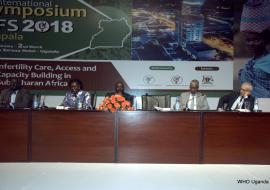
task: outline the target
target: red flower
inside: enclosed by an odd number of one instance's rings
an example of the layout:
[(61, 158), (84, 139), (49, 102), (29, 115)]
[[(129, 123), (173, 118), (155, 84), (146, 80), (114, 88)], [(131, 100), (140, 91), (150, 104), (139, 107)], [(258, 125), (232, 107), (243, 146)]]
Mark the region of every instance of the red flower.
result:
[(117, 110), (126, 111), (131, 111), (133, 110), (132, 106), (131, 106), (129, 101), (126, 101), (124, 97), (117, 95), (113, 95), (110, 97), (105, 97), (103, 101), (99, 107), (98, 106), (98, 110), (105, 111), (116, 112)]

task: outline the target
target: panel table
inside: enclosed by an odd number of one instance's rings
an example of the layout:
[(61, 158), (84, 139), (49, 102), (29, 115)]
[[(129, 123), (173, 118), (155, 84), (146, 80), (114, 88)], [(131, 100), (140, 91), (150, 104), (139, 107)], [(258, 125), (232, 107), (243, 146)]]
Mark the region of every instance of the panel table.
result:
[(44, 111), (32, 111), (32, 161), (70, 162), (114, 162), (114, 129), (114, 115), (110, 113), (85, 111), (71, 111), (49, 110)]
[(30, 147), (29, 140), (30, 110), (28, 109), (19, 109), (13, 110), (5, 109), (1, 109), (0, 112), (0, 122), (1, 120), (0, 129), (0, 161), (3, 162), (24, 162), (29, 160), (29, 145)]
[(130, 163), (128, 162), (135, 163), (199, 163), (200, 153), (200, 112), (168, 112), (166, 113), (141, 111), (143, 112), (119, 112), (118, 134), (119, 138), (118, 145), (119, 162)]
[(220, 112), (210, 113), (204, 112), (204, 158), (203, 163), (234, 164), (270, 164), (270, 113), (248, 113), (226, 112)]

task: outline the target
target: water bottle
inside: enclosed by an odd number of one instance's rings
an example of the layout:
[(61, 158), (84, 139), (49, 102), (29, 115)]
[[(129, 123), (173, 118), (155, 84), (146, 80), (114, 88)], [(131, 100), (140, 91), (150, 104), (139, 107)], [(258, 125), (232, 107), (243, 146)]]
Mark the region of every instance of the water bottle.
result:
[(133, 98), (133, 106), (132, 104), (133, 110), (137, 110), (137, 100), (135, 95)]
[(254, 102), (254, 106), (253, 110), (254, 112), (258, 112), (259, 108), (259, 103), (257, 97)]
[(78, 109), (82, 109), (82, 102), (79, 97), (77, 97), (76, 108)]
[(35, 94), (33, 97), (33, 101), (32, 108), (35, 109), (39, 108), (40, 106), (40, 95), (39, 94)]
[(176, 101), (174, 105), (174, 110), (176, 111), (180, 111), (180, 99), (178, 95), (176, 98)]

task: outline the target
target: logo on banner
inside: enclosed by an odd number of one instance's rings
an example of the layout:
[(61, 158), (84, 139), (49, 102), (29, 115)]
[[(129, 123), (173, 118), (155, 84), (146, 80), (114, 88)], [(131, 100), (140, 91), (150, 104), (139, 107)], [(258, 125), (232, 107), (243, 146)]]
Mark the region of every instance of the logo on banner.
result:
[(34, 25), (36, 26), (36, 30), (39, 32), (47, 32), (50, 28), (50, 26), (48, 22), (44, 21), (39, 21)]
[(208, 85), (212, 85), (214, 81), (214, 80), (212, 76), (213, 75), (203, 75), (202, 84)]
[(148, 75), (144, 76), (143, 80), (145, 84), (150, 85), (155, 83), (155, 78), (151, 75)]
[(176, 75), (171, 78), (171, 83), (175, 85), (179, 85), (183, 82), (183, 78), (179, 75)]

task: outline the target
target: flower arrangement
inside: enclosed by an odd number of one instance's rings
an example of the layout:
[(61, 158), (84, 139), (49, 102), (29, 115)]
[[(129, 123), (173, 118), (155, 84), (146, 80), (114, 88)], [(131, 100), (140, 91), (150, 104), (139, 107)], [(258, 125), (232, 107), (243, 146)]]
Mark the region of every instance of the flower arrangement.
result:
[(105, 97), (103, 101), (100, 106), (99, 106), (97, 110), (104, 111), (116, 112), (117, 110), (124, 111), (132, 111), (133, 109), (129, 101), (125, 100), (125, 98), (119, 95), (113, 95), (110, 97)]

